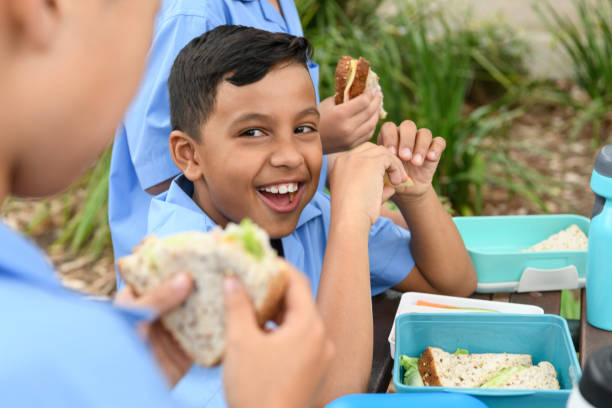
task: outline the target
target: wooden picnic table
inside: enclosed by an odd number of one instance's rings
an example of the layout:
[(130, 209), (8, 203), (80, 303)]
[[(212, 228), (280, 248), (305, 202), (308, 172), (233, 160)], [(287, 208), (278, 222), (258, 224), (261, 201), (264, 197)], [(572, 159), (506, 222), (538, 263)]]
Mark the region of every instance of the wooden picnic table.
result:
[[(368, 392), (382, 393), (386, 392), (392, 377), (393, 360), (390, 355), (388, 338), (400, 299), (401, 293), (393, 290), (389, 290), (372, 298), (374, 327), (374, 344), (372, 368)], [(607, 345), (612, 345), (612, 332), (601, 330), (594, 327), (587, 323), (585, 293), (583, 288), (581, 292), (581, 314), (579, 322), (570, 320), (568, 323), (574, 344), (579, 354), (579, 361), (582, 366), (590, 353), (600, 347)], [(561, 291), (549, 291), (547, 292), (512, 293), (482, 294), (473, 294), (473, 298), (528, 304), (539, 306), (548, 314), (560, 315), (561, 297)]]

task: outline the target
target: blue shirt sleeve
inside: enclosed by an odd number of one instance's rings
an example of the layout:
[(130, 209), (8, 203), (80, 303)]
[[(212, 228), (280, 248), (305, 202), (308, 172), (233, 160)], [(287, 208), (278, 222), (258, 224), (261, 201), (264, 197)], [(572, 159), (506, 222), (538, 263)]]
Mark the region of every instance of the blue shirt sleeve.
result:
[(3, 325), (3, 334), (0, 338), (0, 406), (7, 407), (124, 407), (172, 407), (176, 405), (160, 372), (147, 349), (134, 331), (131, 324), (109, 305), (99, 302), (82, 300), (76, 296), (58, 290), (46, 290), (16, 279), (0, 279), (0, 319)]
[(130, 154), (138, 179), (143, 190), (162, 182), (180, 173), (171, 157), (168, 144), (169, 135), (171, 131), (167, 82), (171, 68), (178, 53), (191, 39), (223, 23), (212, 18), (219, 13), (205, 17), (207, 10), (198, 10), (198, 14), (190, 14), (184, 11), (180, 14), (169, 16), (161, 15), (157, 25), (151, 48), (149, 52), (148, 62), (141, 86), (124, 120)]
[(410, 243), (411, 235), (409, 231), (396, 225), (390, 220), (381, 216), (370, 230), (369, 243), (368, 242), (371, 280), (371, 287), (372, 295), (378, 294), (396, 285), (405, 279), (414, 267), (415, 263), (410, 250)]

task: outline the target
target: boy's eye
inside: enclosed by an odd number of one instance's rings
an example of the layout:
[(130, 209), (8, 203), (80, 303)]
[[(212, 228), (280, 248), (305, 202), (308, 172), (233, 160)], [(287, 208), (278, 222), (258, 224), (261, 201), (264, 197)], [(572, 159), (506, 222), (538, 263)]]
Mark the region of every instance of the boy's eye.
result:
[(316, 129), (310, 126), (309, 126), (303, 125), (305, 126), (300, 126), (295, 129), (295, 133), (306, 133), (315, 132), (316, 130)]
[(258, 129), (249, 129), (241, 133), (241, 136), (254, 137), (259, 137), (264, 135), (263, 131), (262, 131)]

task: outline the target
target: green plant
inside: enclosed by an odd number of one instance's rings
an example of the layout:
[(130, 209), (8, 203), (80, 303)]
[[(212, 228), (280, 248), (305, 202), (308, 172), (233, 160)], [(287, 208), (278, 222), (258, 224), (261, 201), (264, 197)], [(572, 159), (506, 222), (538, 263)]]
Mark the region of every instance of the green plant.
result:
[[(322, 98), (334, 94), (333, 76), (338, 57), (342, 55), (365, 56), (380, 77), (388, 119), (397, 123), (404, 119), (412, 119), (421, 127), (427, 127), (447, 141), (447, 147), (441, 161), (435, 184), (439, 193), (449, 198), (453, 207), (458, 213), (466, 215), (481, 212), (483, 206), (482, 189), (485, 184), (496, 184), (536, 202), (545, 210), (544, 203), (535, 192), (543, 187), (537, 172), (511, 159), (507, 153), (512, 145), (504, 137), (506, 131), (515, 118), (522, 114), (522, 109), (508, 109), (520, 72), (520, 48), (517, 40), (508, 41), (508, 26), (496, 31), (486, 24), (481, 30), (471, 27), (465, 19), (453, 19), (440, 8), (431, 6), (434, 2), (416, 1), (405, 3), (393, 15), (381, 16), (382, 11), (369, 9), (355, 21), (336, 2), (303, 0), (322, 14), (310, 15), (305, 33), (315, 46), (315, 60), (320, 64), (320, 94)], [(499, 84), (501, 98), (494, 103), (472, 110), (466, 108), (466, 99), (477, 77)], [(501, 52), (507, 44), (512, 44), (512, 50)], [(506, 63), (511, 54), (517, 64)], [(369, 2), (370, 7), (380, 6), (380, 2)], [(485, 143), (493, 138), (496, 143)], [(499, 171), (490, 171), (493, 166)]]
[(578, 19), (560, 15), (552, 4), (547, 2), (544, 6), (536, 8), (546, 26), (568, 56), (571, 62), (575, 81), (588, 95), (588, 100), (584, 101), (569, 97), (564, 100), (578, 111), (571, 135), (574, 139), (589, 123), (593, 128), (593, 145), (599, 144), (604, 136), (602, 132), (602, 124), (612, 110), (612, 0), (574, 0), (574, 6)]

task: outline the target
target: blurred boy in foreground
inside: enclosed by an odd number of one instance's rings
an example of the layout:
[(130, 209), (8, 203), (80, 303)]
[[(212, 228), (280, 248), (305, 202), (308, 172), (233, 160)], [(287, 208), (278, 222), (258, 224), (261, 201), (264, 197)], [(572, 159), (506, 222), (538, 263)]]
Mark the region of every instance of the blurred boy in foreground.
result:
[[(148, 0), (2, 0), (0, 4), (0, 121), (3, 133), (0, 143), (0, 202), (8, 195), (41, 196), (56, 193), (71, 183), (106, 146), (138, 83), (151, 37), (152, 23), (159, 2)], [(44, 255), (26, 239), (0, 223), (0, 320), (3, 326), (0, 341), (0, 406), (13, 407), (166, 407), (175, 406), (167, 391), (167, 382), (174, 384), (192, 364), (151, 313), (163, 313), (181, 304), (193, 287), (189, 276), (179, 274), (150, 293), (136, 299), (127, 292), (121, 294), (119, 301), (146, 309), (122, 309), (106, 303), (87, 301), (61, 287)], [(256, 401), (264, 406), (304, 406), (308, 404), (324, 373), (332, 352), (304, 279), (294, 270), (285, 300), (285, 315), (276, 332), (266, 334), (257, 327), (251, 305), (240, 284), (233, 280), (226, 281), (227, 345), (225, 360), (227, 392), (232, 406), (245, 407)], [(147, 335), (165, 378), (136, 332), (137, 324)], [(281, 370), (285, 373), (282, 377), (270, 377)], [(298, 354), (295, 350), (295, 343), (302, 345)]]

